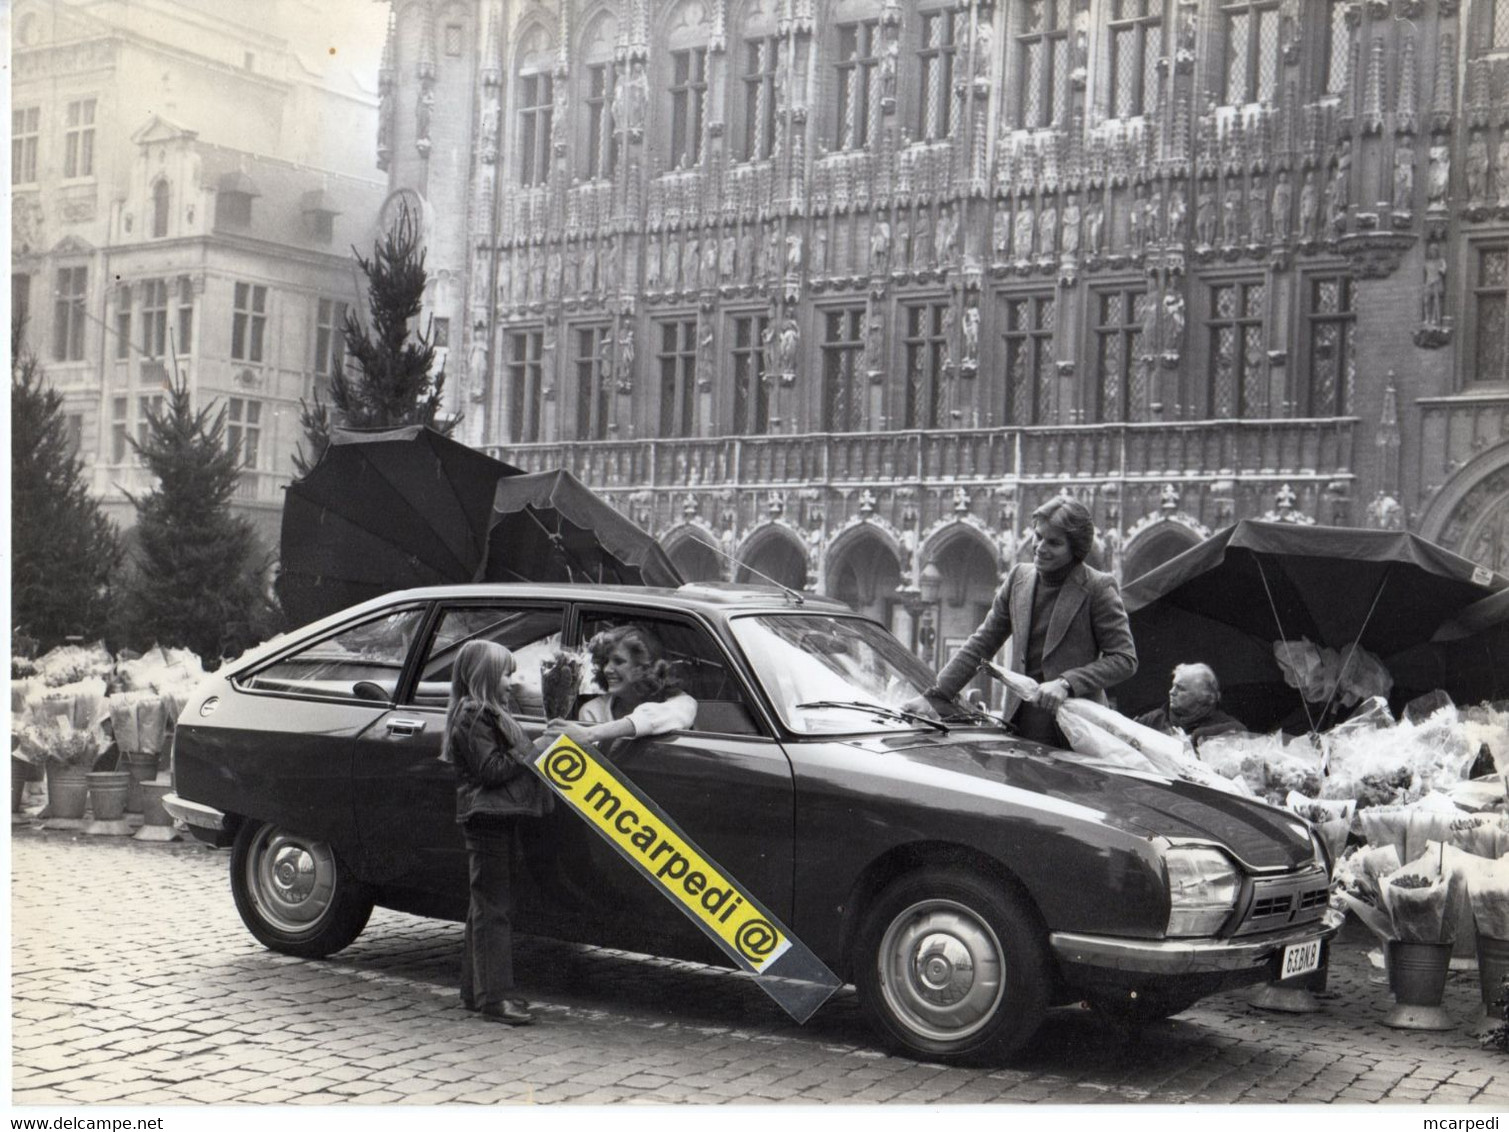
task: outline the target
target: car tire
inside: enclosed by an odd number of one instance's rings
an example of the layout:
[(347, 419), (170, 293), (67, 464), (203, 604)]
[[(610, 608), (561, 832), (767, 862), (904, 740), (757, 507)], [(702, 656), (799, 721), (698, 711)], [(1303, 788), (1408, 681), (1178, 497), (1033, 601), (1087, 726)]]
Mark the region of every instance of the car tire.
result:
[(253, 936), (271, 950), (303, 958), (322, 958), (339, 951), (354, 941), (365, 927), (374, 905), (370, 897), (350, 874), (328, 843), (296, 835), (271, 824), (249, 821), (242, 824), (234, 841), (231, 863), (231, 885), (238, 912)]
[(855, 982), (865, 1014), (888, 1043), (911, 1055), (942, 1062), (967, 1063), (1004, 1059), (1022, 1047), (1038, 1029), (1047, 1011), (1052, 974), (1040, 918), (1029, 904), (994, 881), (957, 868), (927, 868), (903, 877), (882, 891), (866, 911), (856, 937)]

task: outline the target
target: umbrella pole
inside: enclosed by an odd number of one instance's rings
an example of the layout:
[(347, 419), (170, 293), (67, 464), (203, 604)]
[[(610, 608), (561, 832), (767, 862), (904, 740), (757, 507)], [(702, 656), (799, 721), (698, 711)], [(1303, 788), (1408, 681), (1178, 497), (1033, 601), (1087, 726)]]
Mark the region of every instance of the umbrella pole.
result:
[[(1261, 556), (1254, 553), (1253, 558), (1258, 568), (1260, 576), (1280, 638), (1284, 645), (1286, 657), (1293, 669), (1293, 661), (1290, 652), (1290, 643), (1282, 626), (1281, 619), (1264, 570)], [(1309, 703), (1304, 697), (1303, 693), (1299, 692), (1302, 706), (1312, 735), (1318, 733), (1318, 725), (1310, 710)]]
[(1338, 668), (1336, 680), (1321, 715), (1330, 709), (1351, 659), (1355, 652), (1376, 608), (1387, 583), (1388, 574), (1386, 570), (1366, 616), (1355, 639), (1348, 648), (1346, 657)]

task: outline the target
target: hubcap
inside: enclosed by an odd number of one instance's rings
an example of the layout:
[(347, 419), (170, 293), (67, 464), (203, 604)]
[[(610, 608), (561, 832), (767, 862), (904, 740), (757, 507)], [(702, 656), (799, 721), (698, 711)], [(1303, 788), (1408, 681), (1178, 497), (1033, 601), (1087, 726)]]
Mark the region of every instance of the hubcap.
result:
[(918, 1035), (929, 1040), (957, 1042), (975, 1033), (992, 1019), (1004, 996), (1004, 959), (1000, 942), (990, 925), (969, 907), (942, 899), (919, 902), (903, 911), (889, 924), (877, 958), (883, 996), (894, 1017)]
[(247, 889), (261, 917), (274, 929), (291, 934), (304, 933), (315, 927), (330, 908), (335, 894), (336, 864), (330, 848), (323, 843), (301, 839), (269, 826), (258, 831), (246, 860)]

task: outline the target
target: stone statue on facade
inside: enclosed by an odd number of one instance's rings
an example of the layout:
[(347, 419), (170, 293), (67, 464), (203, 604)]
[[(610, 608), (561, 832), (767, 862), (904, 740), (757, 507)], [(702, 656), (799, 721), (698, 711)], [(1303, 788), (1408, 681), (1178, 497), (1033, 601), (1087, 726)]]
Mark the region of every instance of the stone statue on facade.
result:
[(1195, 226), (1196, 230), (1196, 242), (1198, 246), (1208, 248), (1214, 245), (1216, 234), (1215, 198), (1211, 182), (1207, 180), (1201, 184), (1197, 201)]
[(967, 372), (977, 368), (979, 352), (979, 338), (980, 312), (978, 306), (967, 306), (964, 311), (962, 323), (963, 347), (963, 365)]
[(1393, 195), (1392, 205), (1395, 212), (1406, 213), (1411, 211), (1414, 187), (1414, 156), (1412, 150), (1403, 144), (1396, 149), (1394, 156)]
[(660, 235), (652, 235), (646, 242), (645, 288), (651, 292), (658, 292), (661, 288), (662, 279), (661, 275), (662, 247)]
[(1509, 131), (1504, 131), (1497, 146), (1494, 176), (1498, 208), (1509, 209)]
[(621, 251), (617, 237), (610, 236), (607, 241), (602, 274), (602, 287), (605, 292), (613, 292), (620, 284), (620, 259)]
[(1442, 142), (1429, 146), (1428, 208), (1431, 211), (1445, 211), (1449, 191), (1450, 171), (1450, 150), (1448, 144)]
[(1248, 242), (1252, 245), (1260, 245), (1266, 240), (1265, 224), (1268, 218), (1268, 203), (1265, 199), (1266, 187), (1261, 176), (1253, 176), (1248, 211)]
[(715, 287), (718, 276), (719, 245), (715, 236), (710, 231), (703, 240), (700, 279), (701, 287)]
[(563, 260), (561, 250), (557, 246), (550, 251), (547, 261), (546, 273), (548, 296), (552, 301), (560, 298), (561, 290)]
[(795, 318), (788, 316), (783, 322), (779, 338), (779, 355), (780, 371), (783, 378), (788, 381), (795, 378), (800, 331)]
[(1088, 254), (1092, 256), (1098, 256), (1102, 250), (1105, 218), (1105, 207), (1103, 194), (1096, 194), (1091, 201), (1086, 221), (1085, 243)]
[(957, 235), (957, 220), (952, 209), (945, 207), (940, 209), (936, 222), (935, 235), (935, 254), (939, 263), (946, 263), (951, 257)]
[(754, 251), (754, 235), (752, 227), (745, 225), (739, 237), (738, 258), (738, 268), (741, 281), (745, 283), (753, 282), (756, 264), (756, 259)]
[(1139, 184), (1136, 188), (1128, 210), (1128, 242), (1134, 254), (1141, 253), (1144, 249), (1147, 240), (1146, 223), (1146, 214), (1144, 203), (1144, 190)]
[(1469, 203), (1474, 204), (1485, 202), (1489, 199), (1489, 183), (1490, 161), (1487, 143), (1481, 130), (1474, 130), (1468, 143), (1465, 163), (1466, 173), (1466, 186)]
[(630, 320), (625, 319), (621, 322), (618, 340), (617, 363), (618, 367), (617, 378), (620, 387), (628, 383), (632, 383), (634, 371), (635, 347), (634, 327)]
[(1066, 199), (1062, 219), (1062, 253), (1067, 258), (1077, 257), (1080, 246), (1081, 211), (1077, 194), (1070, 193)]
[(719, 261), (719, 276), (720, 282), (725, 284), (733, 282), (737, 276), (737, 239), (732, 230), (727, 230), (721, 239)]
[(1011, 233), (1011, 250), (1021, 264), (1032, 259), (1032, 244), (1037, 236), (1031, 198), (1022, 198), (1022, 204), (1017, 205), (1017, 221)]
[(1004, 199), (997, 203), (994, 215), (992, 233), (992, 248), (995, 263), (1006, 262), (1009, 255), (1011, 239), (1009, 205)]
[(1422, 321), (1426, 327), (1434, 329), (1440, 328), (1444, 325), (1447, 275), (1447, 262), (1438, 241), (1433, 240), (1428, 244), (1424, 263), (1424, 287), (1422, 309)]
[(1234, 246), (1241, 242), (1241, 189), (1239, 184), (1234, 181), (1228, 185), (1223, 203), (1222, 243), (1227, 246)]
[(1040, 259), (1051, 259), (1055, 254), (1058, 236), (1058, 214), (1055, 197), (1046, 196), (1038, 225), (1037, 238), (1037, 252)]
[(1176, 185), (1170, 193), (1167, 216), (1167, 238), (1173, 243), (1182, 243), (1185, 238), (1185, 220), (1187, 212), (1187, 201), (1185, 191), (1182, 185)]
[(1311, 241), (1317, 238), (1318, 206), (1319, 208), (1318, 191), (1313, 170), (1306, 170), (1299, 200), (1299, 230), (1301, 238), (1307, 241)]
[(1274, 241), (1280, 243), (1287, 241), (1289, 237), (1290, 214), (1292, 205), (1292, 186), (1288, 172), (1281, 170), (1277, 175), (1271, 203), (1271, 231)]
[(882, 217), (877, 217), (873, 222), (870, 235), (870, 269), (872, 273), (882, 274), (886, 273), (891, 247), (891, 225)]
[(1161, 350), (1166, 361), (1171, 360), (1176, 361), (1182, 353), (1186, 323), (1184, 296), (1179, 291), (1170, 290), (1163, 298), (1163, 314), (1161, 332)]
[(685, 292), (697, 291), (699, 285), (699, 277), (701, 249), (700, 241), (693, 235), (687, 239), (682, 255), (681, 264), (681, 290)]
[(799, 232), (792, 231), (787, 234), (785, 240), (785, 255), (786, 269), (789, 274), (798, 274), (802, 271), (803, 259), (803, 239)]

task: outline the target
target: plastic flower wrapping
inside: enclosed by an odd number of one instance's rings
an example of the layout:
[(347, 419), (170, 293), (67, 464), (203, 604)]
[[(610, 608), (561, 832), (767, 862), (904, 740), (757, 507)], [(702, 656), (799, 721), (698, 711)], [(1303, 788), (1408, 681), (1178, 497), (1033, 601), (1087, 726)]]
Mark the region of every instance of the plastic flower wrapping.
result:
[(558, 651), (553, 655), (541, 661), (541, 681), (544, 715), (547, 720), (573, 718), (584, 666), (582, 656), (566, 651)]
[(1326, 703), (1333, 695), (1344, 706), (1350, 706), (1370, 697), (1386, 697), (1394, 682), (1385, 665), (1369, 651), (1354, 645), (1340, 650), (1318, 646), (1304, 637), (1297, 641), (1278, 640), (1273, 643), (1273, 654), (1287, 684), (1296, 689), (1305, 700), (1314, 703)]

